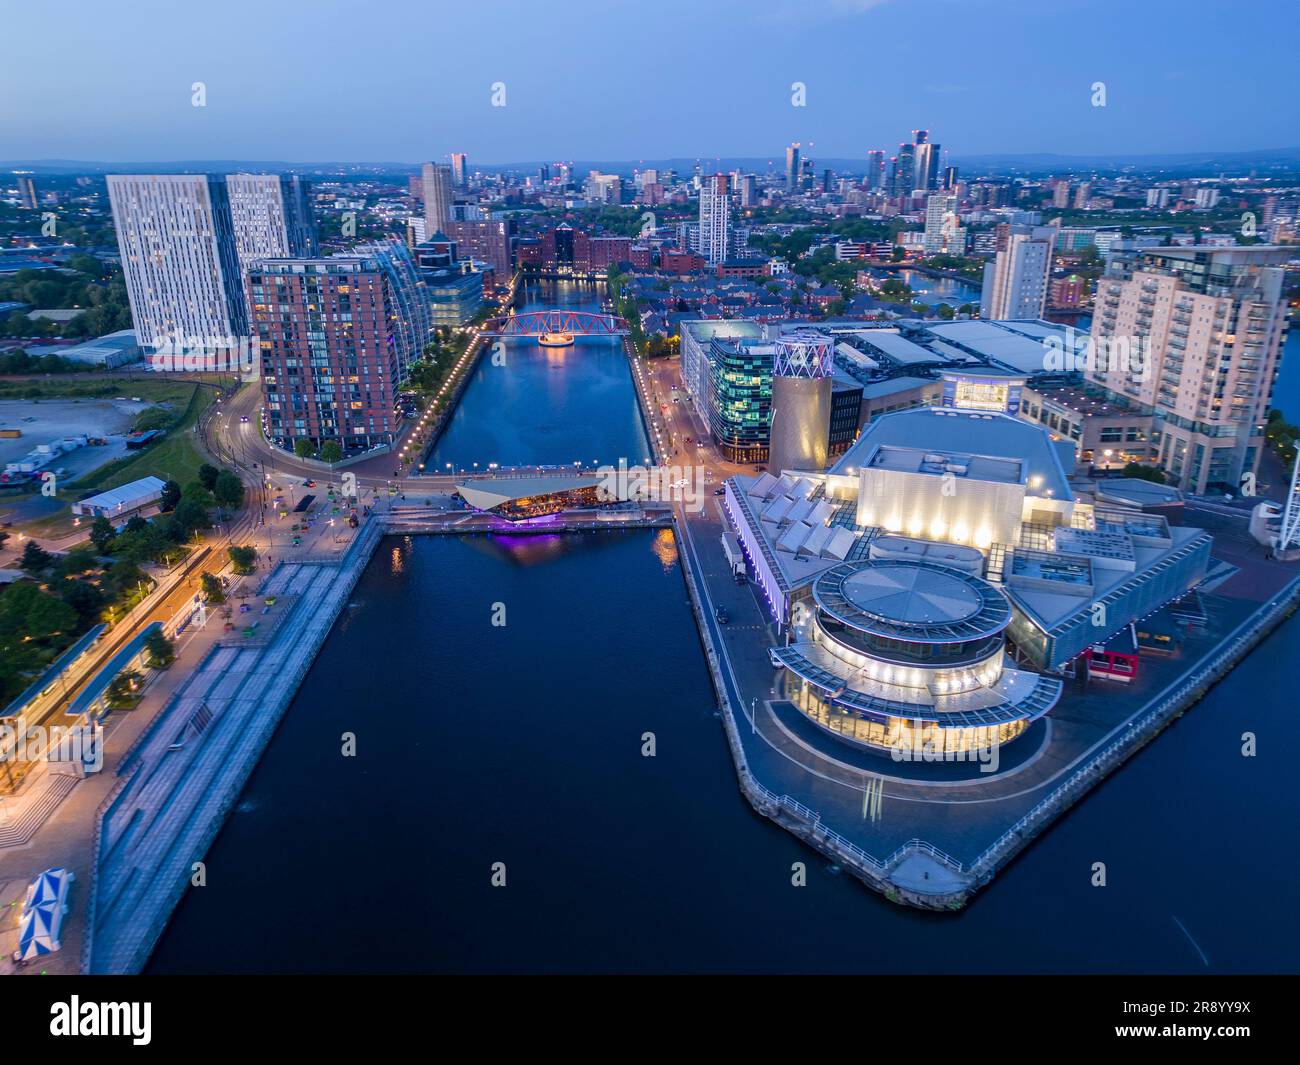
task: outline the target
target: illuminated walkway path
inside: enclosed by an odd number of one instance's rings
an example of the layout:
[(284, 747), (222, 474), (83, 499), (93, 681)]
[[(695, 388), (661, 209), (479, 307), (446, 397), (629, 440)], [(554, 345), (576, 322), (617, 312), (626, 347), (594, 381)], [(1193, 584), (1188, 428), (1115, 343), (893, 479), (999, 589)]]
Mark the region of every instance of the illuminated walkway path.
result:
[(104, 809), (99, 827), (83, 968), (91, 973), (128, 973), (140, 970), (173, 910), (259, 758), (371, 554), (383, 527), (380, 522), (369, 522), (341, 563), (285, 563), (274, 569), (258, 594), (293, 597), (295, 601), (263, 647), (215, 645), (200, 665), (180, 686), (121, 767), (116, 793)]

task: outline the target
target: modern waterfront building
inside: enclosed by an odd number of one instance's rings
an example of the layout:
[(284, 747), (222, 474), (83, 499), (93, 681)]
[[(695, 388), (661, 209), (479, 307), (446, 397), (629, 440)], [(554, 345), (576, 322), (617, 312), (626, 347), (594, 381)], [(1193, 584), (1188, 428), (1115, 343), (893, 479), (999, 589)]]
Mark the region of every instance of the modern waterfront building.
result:
[(840, 739), (877, 753), (929, 752), (952, 755), (985, 750), (1013, 740), (1057, 703), (1063, 687), (1061, 680), (1013, 667), (1007, 660), (1005, 633), (1013, 615), (1007, 594), (968, 569), (979, 555), (971, 549), (918, 548), (883, 537), (874, 556), (830, 567), (813, 581), (811, 620), (798, 627), (798, 639), (769, 651), (773, 664), (785, 672), (785, 694), (811, 721)]
[(444, 165), (428, 162), (423, 165), (422, 176), (424, 212), (427, 231), (431, 233), (445, 230), (452, 217), (453, 194), (451, 168)]
[(730, 239), (730, 177), (720, 173), (709, 176), (702, 181), (699, 198), (699, 252), (710, 265), (716, 265), (728, 258)]
[[(251, 261), (269, 257), (310, 257), (316, 253), (316, 231), (308, 183), (296, 176), (233, 174), (224, 177), (196, 175), (108, 175), (108, 189), (136, 333), (146, 354), (183, 348), (193, 356), (213, 351), (212, 368), (227, 368), (219, 359), (248, 335), (242, 272)], [(185, 365), (202, 369), (206, 360), (196, 359)]]
[(681, 377), (684, 389), (699, 416), (707, 423), (710, 419), (711, 377), (709, 367), (710, 346), (714, 338), (726, 340), (757, 340), (763, 338), (763, 329), (755, 323), (745, 320), (716, 320), (684, 321), (680, 328)]
[(484, 300), (484, 273), (474, 270), (472, 263), (459, 258), (458, 243), (439, 231), (414, 249), (414, 260), (429, 306), (430, 322), (433, 327), (456, 327), (471, 321), (482, 308)]
[[(996, 586), (1012, 604), (1005, 626), (1014, 658), (1044, 672), (1075, 676), (1087, 674), (1090, 650), (1189, 590), (1204, 577), (1212, 540), (1203, 530), (1170, 525), (1161, 515), (1076, 497), (1065, 472), (1071, 448), (1040, 427), (1006, 414), (945, 408), (918, 408), (876, 418), (864, 428), (856, 443), (823, 475), (782, 471), (734, 477), (726, 485), (726, 511), (775, 620), (782, 626), (796, 623), (821, 574), (841, 564), (905, 557), (959, 569)], [(839, 687), (828, 678), (823, 693)]]
[(512, 243), (515, 232), (515, 224), (512, 219), (449, 221), (445, 228), (446, 235), (456, 242), (459, 258), (488, 263), (492, 267), (497, 284), (508, 284), (512, 267)]
[(1186, 491), (1200, 494), (1215, 488), (1240, 493), (1243, 475), (1257, 471), (1264, 441), (1263, 429), (1286, 328), (1285, 267), (1293, 252), (1287, 247), (1257, 245), (1237, 248), (1169, 247), (1114, 250), (1105, 275), (1098, 282), (1092, 334), (1099, 356), (1084, 376), (1113, 399), (1154, 416), (1159, 465)]
[(247, 283), (249, 303), (260, 348), (267, 434), (282, 446), (291, 447), (297, 439), (337, 441), (346, 453), (391, 444), (399, 428), (398, 390), (408, 366), (420, 354), (430, 334), (429, 310), (422, 283), (404, 245), (394, 241), (357, 247), (353, 252), (328, 258), (265, 259), (250, 264)]
[(772, 408), (773, 368), (777, 345), (764, 339), (727, 339), (716, 337), (711, 341), (708, 357), (709, 385), (708, 419), (711, 435), (721, 453), (730, 461), (756, 463), (766, 461)]
[(489, 478), (470, 480), (456, 485), (456, 490), (471, 509), (491, 514), (513, 522), (547, 519), (563, 511), (602, 507), (620, 502), (617, 495), (608, 491), (606, 483), (594, 474), (576, 474), (511, 478)]
[(135, 331), (145, 351), (166, 346), (179, 336), (189, 349), (228, 350), (249, 333), (236, 238), (226, 182), (214, 175), (107, 175), (107, 187)]
[(776, 338), (771, 380), (770, 461), (777, 469), (823, 471), (828, 461), (832, 408), (833, 340), (825, 334), (809, 330), (785, 333)]
[(230, 174), (225, 178), (237, 254), (242, 268), (255, 259), (290, 257), (314, 257), (318, 252), (316, 227), (311, 204), (310, 184), (302, 177), (261, 174)]
[(1006, 225), (997, 227), (997, 249), (994, 261), (985, 265), (981, 298), (981, 317), (988, 319), (1040, 319), (1044, 312), (1051, 269), (1055, 234), (1054, 228), (1049, 226)]

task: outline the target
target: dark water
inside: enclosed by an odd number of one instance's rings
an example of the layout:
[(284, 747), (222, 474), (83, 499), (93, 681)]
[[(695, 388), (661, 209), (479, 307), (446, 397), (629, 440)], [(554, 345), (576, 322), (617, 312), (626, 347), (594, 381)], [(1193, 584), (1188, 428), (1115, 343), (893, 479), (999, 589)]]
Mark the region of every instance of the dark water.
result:
[[(814, 972), (1206, 971), (1173, 917), (1182, 921), (1216, 970), (1288, 970), (1300, 959), (1300, 922), (1288, 886), (1295, 871), (1292, 827), (1300, 813), (1291, 764), (1299, 733), (1292, 704), (1270, 693), (1290, 690), (1298, 640), (1294, 624), (1041, 840), (960, 915), (925, 915), (899, 909), (827, 867), (785, 832), (756, 817), (738, 793), (673, 550), (666, 533), (628, 532), (576, 538), (388, 540), (353, 594), (358, 607), (338, 623), (207, 861), (209, 885), (188, 893), (150, 964), (150, 972), (754, 970)], [(1240, 734), (1248, 728), (1260, 736), (1258, 758), (1240, 757)], [(790, 886), (790, 864), (808, 862), (810, 886)], [(1107, 862), (1109, 887), (1089, 887), (1092, 862)], [(358, 755), (340, 757), (340, 735), (356, 732)], [(489, 886), (492, 863), (506, 862), (507, 887)], [(655, 733), (657, 757), (641, 757), (642, 734)], [(489, 624), (495, 602), (507, 604), (505, 627)]]
[[(1292, 783), (1300, 730), (1292, 696), (1300, 626), (1288, 623), (1225, 682), (1053, 828), (959, 915), (929, 915), (894, 907), (826, 864), (782, 830), (754, 815), (738, 792), (670, 535), (629, 531), (577, 537), (391, 539), (382, 544), (207, 859), (209, 885), (186, 895), (149, 965), (152, 973), (592, 971), (931, 972), (1127, 972), (1294, 971), (1300, 963), (1300, 918), (1292, 901), (1300, 798)], [(619, 406), (583, 414), (603, 440), (630, 433)], [(794, 861), (808, 863), (808, 887), (790, 886)], [(1090, 887), (1091, 865), (1106, 862), (1109, 886)], [(340, 757), (342, 733), (356, 733), (357, 757)], [(1241, 735), (1258, 735), (1258, 756), (1241, 757)], [(489, 885), (494, 862), (505, 862), (507, 887)], [(645, 732), (655, 735), (657, 757), (640, 755)], [(506, 605), (505, 627), (490, 624), (496, 603)]]
[(1300, 421), (1300, 325), (1293, 325), (1283, 347), (1281, 366), (1274, 388), (1272, 405), (1282, 410), (1288, 421), (1294, 424)]
[(978, 305), (982, 291), (979, 285), (948, 277), (936, 277), (911, 269), (893, 270), (871, 270), (878, 280), (885, 280), (892, 277), (902, 281), (912, 288), (913, 300), (934, 306), (946, 303), (955, 309), (966, 302)]
[[(490, 356), (484, 355), (452, 420), (427, 461), (428, 472), (488, 465), (529, 465), (616, 464), (620, 458), (634, 465), (646, 462), (649, 454), (626, 359), (617, 340), (606, 338), (577, 338), (571, 348), (544, 348), (529, 339), (505, 340), (504, 365), (496, 365)], [(521, 311), (557, 307), (600, 311), (603, 285), (562, 282), (530, 285), (520, 305)]]

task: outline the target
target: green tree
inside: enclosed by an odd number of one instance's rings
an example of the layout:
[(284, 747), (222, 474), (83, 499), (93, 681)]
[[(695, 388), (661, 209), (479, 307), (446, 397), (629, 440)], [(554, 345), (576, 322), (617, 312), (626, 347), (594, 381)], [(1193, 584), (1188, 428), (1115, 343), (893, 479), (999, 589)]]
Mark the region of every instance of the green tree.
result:
[(106, 697), (109, 708), (113, 710), (128, 710), (134, 708), (139, 699), (138, 688), (140, 678), (139, 674), (133, 671), (127, 671), (117, 676), (110, 684), (107, 690)]
[(174, 511), (182, 498), (182, 490), (180, 485), (172, 480), (168, 480), (163, 487), (159, 503), (160, 509), (163, 513)]
[(65, 579), (57, 587), (57, 595), (77, 613), (77, 631), (83, 631), (96, 623), (106, 604), (106, 596), (97, 585), (85, 580)]
[(244, 505), (245, 497), (245, 486), (238, 476), (230, 470), (223, 470), (218, 473), (213, 485), (209, 487), (218, 506), (228, 510), (238, 510)]
[(156, 669), (164, 669), (171, 665), (175, 659), (175, 651), (173, 642), (166, 637), (160, 629), (153, 631), (146, 639), (144, 644), (148, 657), (148, 665)]
[(318, 457), (321, 461), (332, 465), (342, 459), (343, 455), (343, 451), (338, 441), (330, 439), (323, 442), (320, 449)]
[(78, 618), (75, 609), (56, 596), (42, 592), (30, 603), (26, 618), (27, 629), (32, 638), (46, 640), (75, 632)]
[(215, 491), (216, 482), (221, 471), (216, 467), (208, 463), (204, 463), (199, 468), (197, 475), (199, 481), (207, 491)]
[(294, 453), (297, 457), (304, 458), (314, 457), (316, 450), (315, 446), (309, 438), (297, 438), (294, 443)]
[(75, 576), (96, 568), (96, 557), (93, 551), (84, 547), (80, 547), (68, 552), (58, 560), (57, 569), (60, 576)]
[(20, 562), (21, 568), (30, 575), (37, 576), (50, 567), (54, 557), (34, 540), (27, 540)]
[(117, 534), (111, 522), (104, 514), (98, 514), (92, 523), (89, 538), (101, 554), (107, 554), (110, 545)]
[(108, 588), (115, 598), (119, 598), (138, 587), (147, 580), (146, 576), (135, 561), (123, 558), (114, 563), (108, 570), (105, 580)]
[(210, 603), (219, 604), (225, 602), (225, 594), (218, 577), (214, 574), (205, 572), (201, 578), (202, 590)]
[(229, 555), (235, 573), (239, 575), (248, 575), (254, 573), (257, 554), (256, 548), (252, 545), (247, 546), (231, 545), (228, 550)]

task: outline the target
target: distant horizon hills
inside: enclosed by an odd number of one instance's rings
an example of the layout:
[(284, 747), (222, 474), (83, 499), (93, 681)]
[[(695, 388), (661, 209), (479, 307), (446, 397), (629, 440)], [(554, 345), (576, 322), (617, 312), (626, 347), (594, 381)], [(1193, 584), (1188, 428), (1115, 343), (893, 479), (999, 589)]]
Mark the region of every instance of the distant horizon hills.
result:
[[(1072, 155), (1053, 153), (998, 153), (954, 155), (947, 160), (964, 175), (989, 176), (1029, 176), (1053, 174), (1120, 172), (1124, 170), (1165, 171), (1174, 174), (1214, 172), (1239, 176), (1252, 170), (1300, 168), (1300, 146), (1232, 152), (1196, 152), (1096, 155)], [(271, 171), (332, 176), (418, 173), (423, 162), (387, 161), (326, 161), (304, 162), (246, 159), (103, 162), (88, 160), (45, 159), (0, 161), (0, 168), (57, 176), (76, 174)], [(558, 162), (568, 163), (578, 172), (594, 170), (624, 175), (640, 169), (672, 169), (688, 175), (699, 162), (706, 171), (780, 172), (784, 165), (783, 157), (746, 156), (682, 157), (636, 160), (585, 159), (524, 161), (507, 163), (478, 163), (470, 156), (470, 169), (493, 173), (527, 173)], [(849, 174), (865, 172), (866, 157), (820, 157), (813, 153), (814, 167)]]

